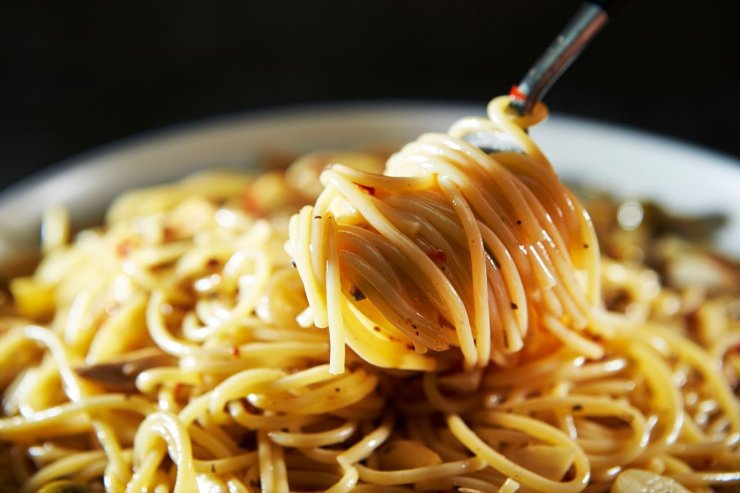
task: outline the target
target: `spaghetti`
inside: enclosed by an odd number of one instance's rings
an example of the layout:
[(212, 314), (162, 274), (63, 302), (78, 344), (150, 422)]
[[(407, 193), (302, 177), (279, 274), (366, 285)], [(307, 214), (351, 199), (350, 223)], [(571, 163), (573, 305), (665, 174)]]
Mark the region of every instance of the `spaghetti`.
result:
[[(104, 227), (80, 232), (71, 243), (65, 211), (53, 208), (44, 222), (43, 259), (32, 276), (11, 281), (12, 302), (0, 319), (0, 383), (3, 388), (0, 455), (8, 490), (60, 492), (71, 484), (90, 490), (175, 492), (406, 491), (556, 492), (648, 490), (705, 492), (740, 485), (740, 406), (737, 393), (740, 372), (739, 269), (692, 243), (658, 236), (645, 220), (640, 228), (620, 229), (611, 202), (589, 201), (605, 255), (601, 255), (589, 217), (524, 131), (545, 115), (541, 106), (530, 121), (508, 116), (505, 98), (489, 106), (489, 119), (462, 119), (446, 134), (426, 134), (384, 163), (370, 154), (318, 154), (304, 157), (287, 169), (253, 177), (213, 173), (123, 195), (110, 209)], [(467, 132), (489, 129), (508, 133), (523, 152), (485, 155), (461, 139)]]
[[(424, 369), (433, 363), (414, 356), (459, 345), (467, 369), (491, 363), (514, 365), (519, 352), (535, 353), (551, 342), (543, 332), (594, 357), (602, 356), (601, 348), (584, 340), (578, 331), (602, 332), (592, 313), (599, 299), (599, 249), (587, 214), (525, 134), (506, 113), (508, 98), (498, 98), (491, 103), (488, 123), (473, 119), (460, 121), (448, 134), (429, 134), (406, 146), (389, 160), (383, 176), (336, 164), (321, 174), (325, 188), (313, 207), (305, 207), (291, 221), (289, 250), (305, 286), (314, 325), (331, 329), (331, 371), (342, 372), (344, 341), (366, 360), (377, 365), (408, 369)], [(468, 129), (480, 130), (485, 125), (498, 132), (509, 131), (527, 154), (502, 153), (494, 159), (458, 137)]]

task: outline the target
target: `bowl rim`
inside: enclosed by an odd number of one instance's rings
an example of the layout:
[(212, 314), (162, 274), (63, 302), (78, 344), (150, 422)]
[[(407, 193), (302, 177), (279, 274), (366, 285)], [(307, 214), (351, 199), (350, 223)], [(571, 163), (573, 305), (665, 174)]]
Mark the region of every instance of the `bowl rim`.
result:
[[(266, 120), (282, 119), (291, 120), (309, 115), (334, 116), (349, 114), (359, 115), (402, 111), (416, 113), (430, 110), (434, 112), (458, 111), (460, 116), (483, 114), (485, 105), (465, 101), (445, 100), (382, 99), (316, 102), (306, 102), (265, 107), (208, 116), (171, 124), (126, 136), (98, 145), (55, 162), (0, 189), (0, 209), (16, 195), (68, 171), (94, 165), (97, 160), (113, 154), (133, 152), (132, 150), (171, 140), (177, 140), (193, 134)], [(618, 134), (628, 135), (704, 154), (711, 158), (712, 167), (717, 164), (740, 170), (740, 158), (716, 149), (656, 131), (616, 122), (562, 112), (550, 113), (545, 123), (554, 121), (558, 124), (593, 126)]]
[[(362, 128), (408, 130), (413, 127), (412, 139), (425, 131), (427, 123), (446, 121), (448, 125), (467, 115), (484, 115), (485, 106), (467, 102), (423, 100), (377, 100), (373, 101), (349, 101), (319, 102), (271, 107), (204, 118), (168, 126), (110, 142), (65, 159), (19, 181), (0, 191), (0, 265), (7, 264), (9, 255), (38, 244), (38, 226), (42, 210), (54, 203), (51, 197), (58, 188), (65, 188), (68, 197), (75, 197), (77, 210), (73, 210), (73, 217), (77, 218), (82, 202), (74, 194), (74, 184), (85, 175), (93, 184), (96, 178), (105, 180), (106, 167), (111, 171), (118, 161), (137, 162), (131, 157), (164, 155), (173, 160), (167, 149), (197, 148), (192, 143), (198, 141), (212, 144), (220, 137), (232, 146), (235, 132), (246, 131), (255, 134), (290, 128), (306, 129), (310, 126), (338, 129), (347, 122)], [(559, 135), (579, 145), (575, 134), (582, 133), (597, 137), (608, 144), (612, 137), (650, 149), (669, 149), (673, 155), (686, 155), (702, 162), (703, 169), (725, 177), (740, 190), (740, 160), (713, 150), (637, 128), (575, 116), (555, 113), (541, 126), (534, 127), (532, 134), (559, 129)], [(173, 180), (172, 170), (177, 169), (180, 176), (208, 166), (202, 163), (198, 166), (174, 166), (170, 163), (170, 172), (147, 168), (147, 176), (152, 172), (152, 179), (142, 179), (143, 183), (124, 187), (125, 189)], [(721, 241), (723, 248), (740, 256), (740, 197), (727, 206), (733, 223), (732, 241)], [(101, 210), (103, 202), (107, 206), (119, 191), (106, 193), (105, 189), (115, 188), (109, 184), (87, 201)], [(556, 171), (560, 172), (564, 164), (554, 160)], [(21, 206), (24, 202), (32, 204), (33, 211)], [(251, 169), (259, 170), (253, 158)], [(397, 138), (396, 143), (406, 142), (406, 138)], [(542, 145), (545, 155), (549, 154), (548, 148)], [(444, 131), (446, 127), (428, 129)], [(99, 219), (100, 211), (93, 218)]]

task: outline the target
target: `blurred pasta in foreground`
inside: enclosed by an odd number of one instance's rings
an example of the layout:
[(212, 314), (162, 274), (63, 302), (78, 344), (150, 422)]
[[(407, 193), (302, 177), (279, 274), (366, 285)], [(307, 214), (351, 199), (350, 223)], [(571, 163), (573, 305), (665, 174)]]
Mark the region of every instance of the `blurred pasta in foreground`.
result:
[[(14, 279), (9, 287), (12, 298), (0, 311), (0, 385), (3, 389), (0, 425), (0, 491), (286, 492), (291, 491), (369, 492), (456, 491), (462, 492), (735, 491), (740, 487), (740, 267), (692, 239), (690, 231), (703, 224), (672, 218), (653, 206), (584, 193), (580, 202), (560, 181), (524, 131), (531, 122), (510, 119), (494, 99), (487, 120), (464, 119), (446, 134), (428, 134), (387, 160), (371, 153), (329, 152), (306, 155), (286, 169), (252, 176), (210, 172), (165, 185), (129, 192), (112, 204), (103, 226), (72, 235), (64, 209), (50, 209), (43, 224), (43, 258), (32, 276)], [(463, 141), (463, 132), (488, 126), (514, 136), (524, 152), (487, 155)]]

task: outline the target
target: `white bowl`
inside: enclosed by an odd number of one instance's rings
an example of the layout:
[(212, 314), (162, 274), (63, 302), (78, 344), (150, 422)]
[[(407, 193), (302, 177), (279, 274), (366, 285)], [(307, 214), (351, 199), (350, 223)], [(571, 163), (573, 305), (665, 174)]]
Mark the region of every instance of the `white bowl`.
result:
[[(445, 104), (366, 104), (310, 106), (256, 113), (186, 125), (120, 142), (66, 161), (46, 172), (13, 187), (0, 195), (0, 272), (21, 253), (27, 252), (37, 244), (40, 216), (47, 207), (61, 203), (68, 206), (77, 224), (87, 224), (99, 217), (116, 195), (127, 189), (174, 179), (207, 167), (230, 167), (256, 169), (260, 151), (279, 149), (294, 152), (333, 148), (397, 147), (428, 131), (442, 131), (461, 116), (482, 113), (482, 107)], [(720, 248), (740, 257), (740, 162), (709, 151), (642, 132), (571, 117), (554, 116), (532, 130), (532, 134), (562, 176), (608, 190), (622, 197), (654, 199), (674, 210), (694, 214), (717, 212), (725, 213), (731, 220), (719, 239)]]

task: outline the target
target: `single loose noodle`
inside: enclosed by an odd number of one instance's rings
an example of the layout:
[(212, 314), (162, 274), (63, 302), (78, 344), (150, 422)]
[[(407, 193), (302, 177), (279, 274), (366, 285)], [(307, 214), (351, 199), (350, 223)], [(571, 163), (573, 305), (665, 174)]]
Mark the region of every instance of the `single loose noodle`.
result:
[[(620, 227), (614, 202), (598, 197), (585, 203), (595, 219), (595, 230), (584, 207), (560, 181), (525, 129), (545, 117), (542, 105), (527, 120), (510, 116), (505, 98), (492, 101), (488, 119), (466, 118), (446, 133), (421, 136), (386, 162), (370, 153), (318, 153), (301, 158), (286, 170), (251, 176), (213, 173), (194, 176), (173, 184), (130, 192), (116, 201), (101, 228), (82, 231), (70, 241), (69, 219), (62, 208), (53, 208), (45, 219), (41, 261), (33, 275), (10, 282), (13, 299), (0, 314), (0, 376), (3, 416), (0, 420), (0, 490), (60, 492), (64, 484), (95, 490), (138, 492), (249, 491), (409, 492), (413, 491), (516, 492), (642, 491), (729, 491), (740, 486), (740, 406), (737, 395), (740, 370), (740, 268), (693, 243), (664, 234), (646, 215), (640, 226)], [(463, 140), (469, 132), (493, 129), (511, 136), (522, 151), (487, 155)]]

